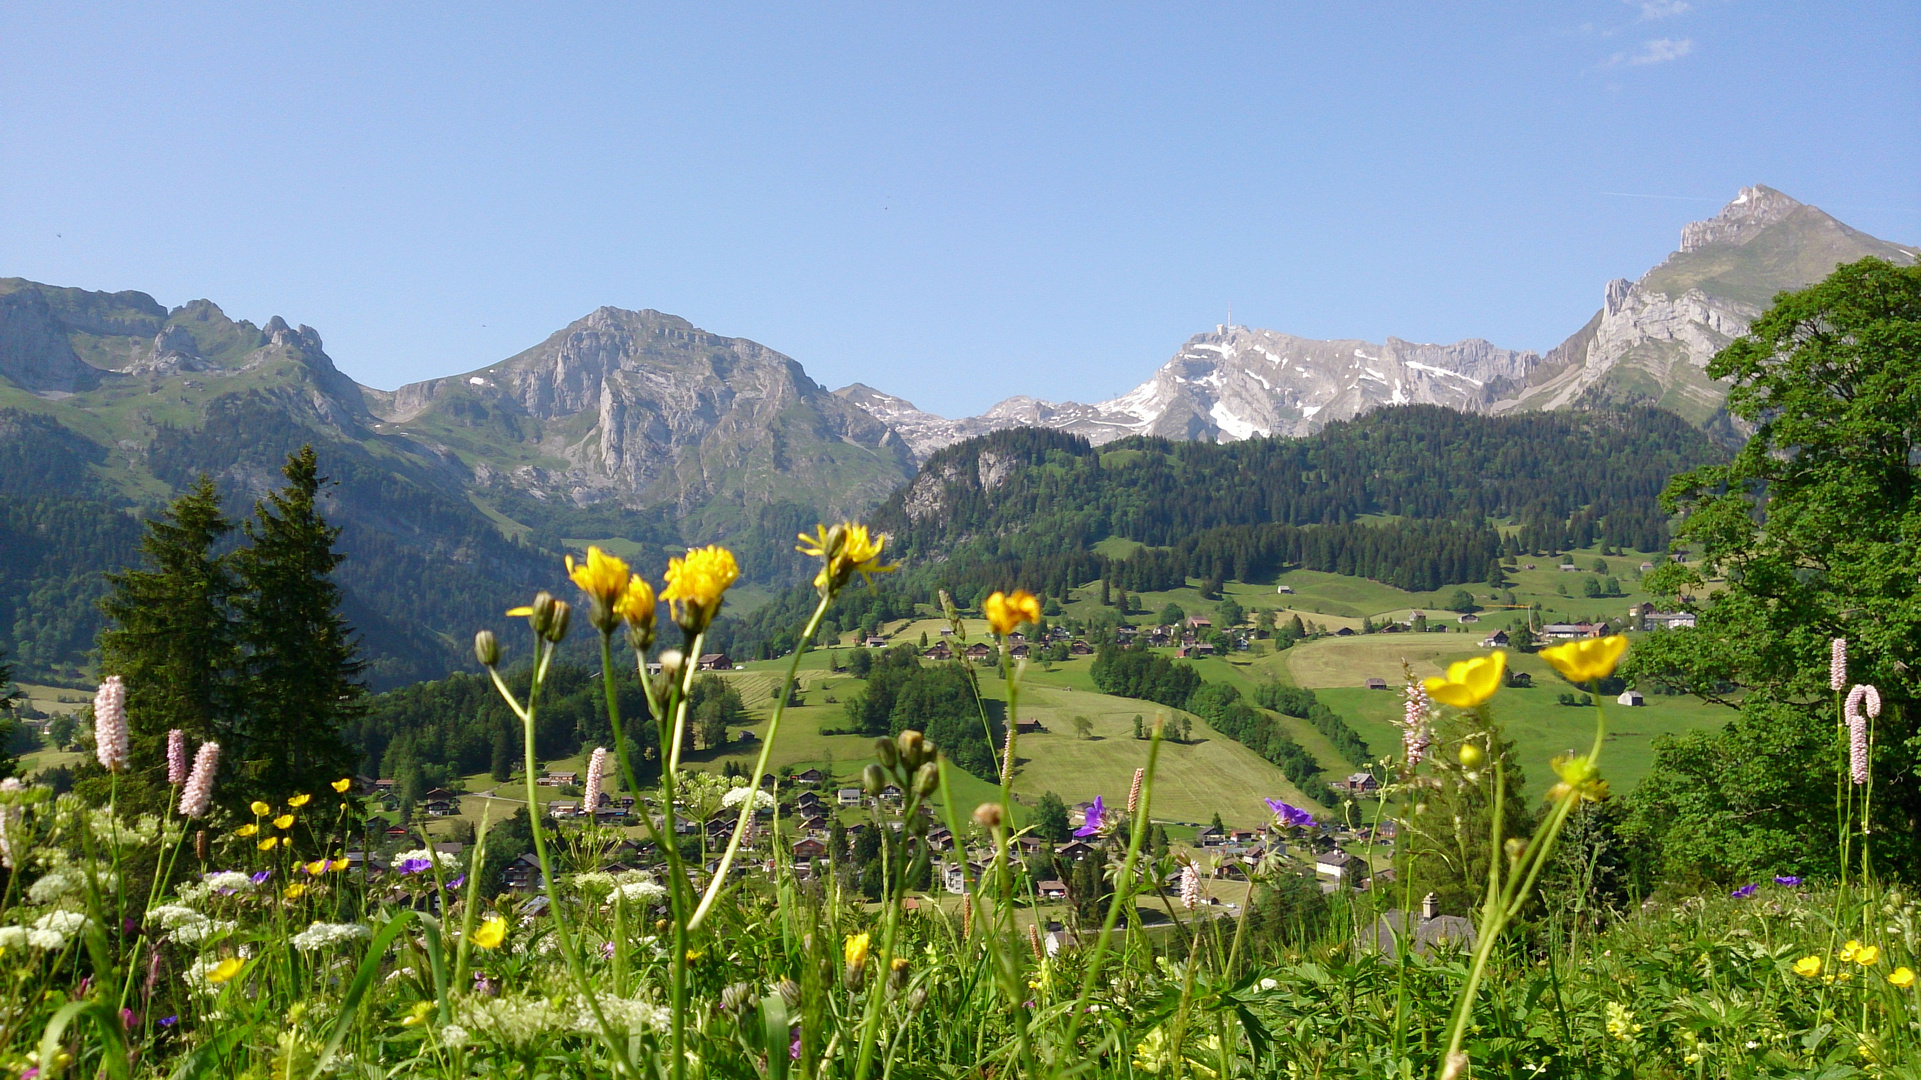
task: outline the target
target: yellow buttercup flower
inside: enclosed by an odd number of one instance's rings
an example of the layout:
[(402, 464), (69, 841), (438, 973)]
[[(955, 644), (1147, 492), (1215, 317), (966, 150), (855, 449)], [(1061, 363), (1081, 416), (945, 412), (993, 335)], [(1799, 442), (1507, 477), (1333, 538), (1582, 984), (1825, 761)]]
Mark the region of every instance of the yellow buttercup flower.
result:
[(292, 796), (288, 800), (288, 804), (290, 808), (299, 808), (307, 804), (312, 799), (310, 794), (303, 793)]
[(1793, 969), (1796, 974), (1808, 978), (1820, 976), (1823, 966), (1822, 958), (1818, 955), (1809, 955), (1795, 962)]
[(290, 829), (295, 820), (295, 814), (287, 813), (273, 819), (272, 824), (277, 828), (284, 830)]
[(283, 893), (284, 898), (291, 900), (298, 898), (306, 893), (308, 886), (304, 883), (296, 882), (287, 886)]
[(1914, 985), (1916, 977), (1913, 970), (1905, 966), (1899, 966), (1888, 975), (1887, 980), (1890, 984), (1898, 988), (1906, 989)]
[(844, 947), (844, 957), (848, 967), (863, 967), (867, 959), (870, 948), (870, 934), (865, 931), (859, 934), (846, 936)]
[(347, 870), (350, 865), (350, 860), (343, 856), (335, 859), (329, 864), (328, 869), (335, 872)]
[(348, 777), (344, 777), (331, 784), (332, 789), (337, 793), (346, 793), (352, 785), (352, 780)]
[(270, 836), (260, 841), (257, 845), (257, 849), (263, 852), (272, 850), (280, 842), (278, 837)]
[(258, 831), (258, 826), (252, 822), (239, 827), (234, 830), (234, 835), (238, 837), (249, 837), (255, 835)]
[(739, 569), (732, 552), (715, 544), (703, 548), (689, 549), (685, 557), (672, 559), (664, 577), (666, 586), (661, 595), (668, 602), (677, 622), (688, 632), (697, 633), (705, 629), (719, 609), (725, 590), (739, 578)]
[(1859, 940), (1849, 939), (1838, 953), (1838, 959), (1843, 962), (1854, 961), (1858, 953), (1863, 947)]
[(1611, 675), (1628, 648), (1628, 639), (1623, 635), (1616, 634), (1605, 638), (1576, 640), (1541, 651), (1540, 656), (1551, 664), (1568, 680), (1578, 684), (1591, 682)]
[(250, 804), (250, 808), (253, 814), (261, 817), (268, 816), (271, 812), (271, 808), (267, 803), (260, 801), (255, 801)]
[(230, 958), (223, 961), (206, 974), (207, 982), (214, 984), (222, 984), (234, 978), (242, 969), (245, 965), (244, 961), (238, 958)]
[(325, 872), (329, 864), (328, 860), (323, 858), (304, 864), (303, 869), (311, 876), (319, 876)]
[(485, 949), (495, 949), (503, 943), (506, 932), (506, 920), (498, 915), (485, 920), (474, 932), (473, 943)]
[(1857, 950), (1853, 959), (1855, 963), (1864, 967), (1875, 966), (1878, 962), (1881, 949), (1877, 946), (1866, 945)]
[(1486, 702), (1501, 686), (1506, 662), (1506, 653), (1497, 651), (1487, 656), (1449, 664), (1445, 678), (1427, 678), (1424, 687), (1429, 697), (1438, 702), (1460, 708), (1470, 708)]
[(1564, 797), (1571, 792), (1576, 793), (1585, 801), (1598, 802), (1605, 800), (1610, 796), (1608, 782), (1599, 778), (1598, 766), (1594, 765), (1587, 756), (1567, 754), (1555, 757), (1551, 762), (1551, 766), (1561, 781), (1550, 790), (1547, 798), (1554, 800)]
[(1038, 624), (1042, 616), (1040, 601), (1035, 595), (1025, 590), (1017, 590), (1011, 595), (996, 591), (983, 602), (982, 609), (994, 633), (1005, 637), (1024, 623)]

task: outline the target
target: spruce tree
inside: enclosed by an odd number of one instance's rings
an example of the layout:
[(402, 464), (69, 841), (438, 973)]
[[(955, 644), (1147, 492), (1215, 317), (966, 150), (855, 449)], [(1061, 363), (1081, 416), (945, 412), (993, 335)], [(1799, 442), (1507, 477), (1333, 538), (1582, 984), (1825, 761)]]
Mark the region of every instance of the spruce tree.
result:
[(164, 777), (166, 732), (178, 727), (194, 742), (215, 740), (231, 746), (236, 735), (240, 696), (236, 673), (237, 647), (232, 608), (236, 585), (229, 561), (218, 549), (234, 527), (221, 511), (218, 491), (210, 478), (204, 475), (156, 518), (149, 520), (140, 546), (145, 568), (106, 574), (111, 591), (99, 604), (109, 623), (98, 638), (102, 675), (120, 675), (127, 684), (132, 773), (158, 782)]
[(12, 665), (6, 660), (4, 652), (0, 652), (0, 780), (12, 776), (17, 769), (17, 762), (12, 751), (17, 722), (16, 703), (24, 696), (12, 683)]
[(242, 525), (248, 544), (234, 555), (241, 592), (237, 599), (238, 635), (243, 647), (247, 713), (245, 755), (255, 789), (273, 798), (316, 791), (351, 771), (357, 758), (342, 736), (345, 726), (362, 712), (364, 689), (358, 678), (363, 666), (352, 631), (339, 611), (341, 591), (330, 575), (343, 558), (332, 549), (340, 530), (321, 517), (315, 500), (323, 484), (311, 445), (290, 456), (283, 472), (288, 484), (256, 504), (253, 518)]

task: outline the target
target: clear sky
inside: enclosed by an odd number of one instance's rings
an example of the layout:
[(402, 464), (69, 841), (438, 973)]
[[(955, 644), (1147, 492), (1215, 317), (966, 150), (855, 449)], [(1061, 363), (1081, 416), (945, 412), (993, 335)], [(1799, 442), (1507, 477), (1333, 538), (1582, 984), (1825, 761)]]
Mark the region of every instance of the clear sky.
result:
[(1611, 277), (1636, 277), (1674, 248), (1682, 223), (1711, 215), (1744, 184), (1764, 182), (1887, 240), (1921, 242), (1921, 4), (1664, 0), (1458, 4), (767, 4), (100, 4), (12, 0), (0, 13), (0, 274), (97, 289), (143, 289), (170, 306), (205, 295), (236, 317), (313, 324), (343, 371), (378, 388), (474, 368), (512, 355), (601, 304), (656, 309), (787, 352), (830, 388), (859, 379), (951, 416), (972, 413), (1009, 394), (1096, 401), (1140, 382), (1190, 335), (1227, 319), (1305, 336), (1490, 341), (1545, 351), (1585, 322)]

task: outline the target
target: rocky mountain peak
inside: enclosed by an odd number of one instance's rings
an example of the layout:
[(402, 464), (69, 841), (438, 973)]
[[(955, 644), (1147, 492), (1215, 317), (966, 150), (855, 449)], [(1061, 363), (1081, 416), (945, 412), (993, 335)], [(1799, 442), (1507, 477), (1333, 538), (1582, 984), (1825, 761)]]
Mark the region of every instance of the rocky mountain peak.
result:
[(1782, 221), (1805, 204), (1763, 184), (1740, 189), (1736, 197), (1713, 218), (1684, 225), (1681, 236), (1680, 252), (1694, 252), (1715, 244), (1740, 245), (1748, 243), (1769, 226)]

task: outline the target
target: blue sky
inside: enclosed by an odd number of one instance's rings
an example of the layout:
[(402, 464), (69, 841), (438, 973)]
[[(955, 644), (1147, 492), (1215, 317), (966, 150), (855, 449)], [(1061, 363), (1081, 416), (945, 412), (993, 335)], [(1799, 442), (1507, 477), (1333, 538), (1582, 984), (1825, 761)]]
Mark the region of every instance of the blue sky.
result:
[(286, 4), (108, 5), (13, 1), (0, 19), (0, 274), (100, 289), (141, 288), (170, 306), (205, 295), (236, 317), (313, 324), (343, 371), (378, 388), (473, 368), (517, 353), (600, 304), (657, 308), (788, 353), (828, 387), (859, 379), (951, 416), (974, 412), (1011, 393), (1094, 401), (1139, 383), (1185, 339), (1226, 319), (1307, 336), (1449, 341), (1472, 336), (1545, 351), (1588, 319), (1610, 277), (1636, 277), (1673, 248), (1682, 223), (1711, 215), (1744, 184), (1764, 182), (1891, 241), (1921, 242), (1921, 8), (1909, 3), (1775, 3), (1717, 0), (1488, 4), (684, 5)]

